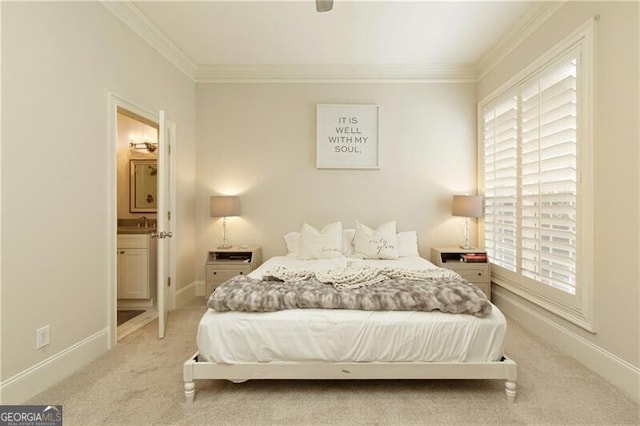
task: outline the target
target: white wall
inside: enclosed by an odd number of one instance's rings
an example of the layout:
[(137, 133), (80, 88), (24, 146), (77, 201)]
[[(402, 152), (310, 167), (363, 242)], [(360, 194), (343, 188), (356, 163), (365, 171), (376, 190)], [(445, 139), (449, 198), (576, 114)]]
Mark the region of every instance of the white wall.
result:
[[(3, 2), (2, 7), (2, 258), (2, 403), (16, 402), (76, 369), (106, 349), (108, 282), (107, 229), (111, 219), (107, 215), (107, 168), (112, 166), (106, 157), (108, 140), (108, 91), (113, 92), (151, 111), (166, 110), (169, 118), (177, 124), (177, 156), (178, 189), (177, 206), (178, 288), (194, 281), (193, 237), (195, 85), (97, 2)], [(51, 344), (40, 351), (35, 349), (36, 329), (47, 324), (51, 326)], [(47, 365), (60, 366), (30, 380), (30, 369), (46, 369)], [(64, 364), (65, 357), (74, 361)]]
[[(639, 206), (639, 113), (639, 15), (637, 2), (569, 2), (478, 84), (478, 95), (481, 99), (589, 19), (599, 14), (597, 37), (595, 149), (594, 155), (595, 191), (594, 308), (597, 333), (592, 334), (526, 302), (514, 295), (508, 295), (508, 299), (522, 306), (511, 315), (528, 315), (548, 324), (536, 329), (550, 339), (556, 334), (562, 337), (553, 341), (637, 397), (640, 395), (639, 371), (640, 363), (640, 323), (637, 318), (640, 308), (639, 280), (637, 259), (640, 255), (638, 236), (640, 231)], [(567, 335), (578, 341), (587, 342), (586, 346), (565, 344)], [(586, 356), (583, 347), (590, 347), (601, 355)], [(620, 374), (614, 372), (620, 366)]]
[[(342, 220), (345, 227), (353, 227), (355, 219), (374, 227), (395, 218), (399, 230), (418, 230), (421, 254), (428, 257), (431, 245), (462, 243), (464, 224), (462, 218), (453, 218), (450, 213), (452, 194), (475, 191), (476, 170), (475, 123), (475, 84), (297, 84), (198, 84), (197, 89), (197, 263), (197, 278), (203, 280), (206, 252), (221, 243), (221, 219), (210, 218), (208, 211), (209, 196), (217, 194), (240, 194), (243, 216), (228, 219), (228, 240), (234, 244), (256, 244), (262, 246), (264, 258), (286, 253), (282, 237), (286, 232), (299, 229), (305, 221), (318, 228), (336, 220)], [(381, 169), (377, 170), (320, 170), (315, 167), (316, 104), (375, 104), (380, 106)]]

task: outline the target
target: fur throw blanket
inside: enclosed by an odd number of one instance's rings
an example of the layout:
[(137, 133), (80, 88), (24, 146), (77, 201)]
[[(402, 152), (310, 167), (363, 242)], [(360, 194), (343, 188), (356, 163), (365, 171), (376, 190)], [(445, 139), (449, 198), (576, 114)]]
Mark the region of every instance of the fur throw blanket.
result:
[(322, 282), (315, 276), (292, 280), (259, 280), (240, 275), (232, 278), (220, 286), (213, 292), (208, 301), (208, 306), (217, 311), (269, 312), (287, 309), (349, 309), (374, 311), (387, 310), (422, 311), (437, 311), (459, 314), (469, 314), (482, 317), (490, 314), (492, 305), (481, 290), (458, 275), (448, 271), (425, 278), (407, 277), (391, 278), (386, 275), (383, 280), (363, 286), (341, 288)]

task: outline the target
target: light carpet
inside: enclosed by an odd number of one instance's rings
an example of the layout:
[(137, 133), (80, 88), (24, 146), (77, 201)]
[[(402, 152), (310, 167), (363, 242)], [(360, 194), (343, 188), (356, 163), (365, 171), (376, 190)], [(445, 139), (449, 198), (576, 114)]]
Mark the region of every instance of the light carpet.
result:
[(205, 310), (203, 298), (196, 298), (189, 306), (170, 312), (166, 338), (157, 340), (157, 320), (125, 337), (116, 347), (91, 364), (32, 399), (29, 404), (63, 404), (64, 425), (263, 425), (400, 425), (449, 424), (640, 424), (640, 407), (631, 398), (579, 363), (525, 330), (509, 318), (506, 353), (518, 363), (518, 392), (515, 404), (506, 402), (503, 380), (383, 380), (357, 381), (259, 380), (236, 384), (224, 381), (197, 381), (196, 401), (187, 405), (183, 395), (182, 365), (195, 351), (195, 334), (198, 321)]

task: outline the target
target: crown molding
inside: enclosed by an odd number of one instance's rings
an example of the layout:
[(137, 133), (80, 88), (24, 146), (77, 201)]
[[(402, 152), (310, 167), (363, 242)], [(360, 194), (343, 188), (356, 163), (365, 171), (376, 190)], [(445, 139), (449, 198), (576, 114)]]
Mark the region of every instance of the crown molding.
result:
[(434, 65), (412, 64), (320, 64), (288, 65), (278, 64), (264, 65), (260, 64), (244, 65), (235, 65), (222, 64), (218, 65), (202, 65), (198, 67), (198, 71), (195, 79), (197, 83), (331, 83), (369, 83), (382, 82), (389, 83), (442, 82), (461, 83), (476, 81), (474, 66), (459, 64), (440, 64)]
[(567, 3), (568, 0), (554, 0), (543, 2), (535, 2), (519, 20), (515, 22), (499, 40), (491, 47), (489, 51), (482, 56), (476, 65), (476, 80), (481, 80), (496, 66), (503, 60), (533, 33), (538, 29), (554, 14)]
[(197, 65), (179, 48), (154, 24), (147, 18), (133, 2), (125, 1), (117, 1), (101, 0), (100, 2), (103, 6), (117, 17), (132, 30), (194, 82), (197, 71)]
[(526, 39), (563, 6), (569, 0), (555, 0), (543, 2), (535, 2), (527, 11), (480, 59), (475, 65), (459, 64), (266, 64), (241, 64), (197, 65), (160, 30), (153, 22), (149, 20), (133, 2), (101, 0), (101, 4), (141, 37), (189, 78), (196, 83), (266, 83), (270, 82), (289, 83), (372, 83), (378, 82), (391, 83), (458, 83), (475, 82), (483, 78)]

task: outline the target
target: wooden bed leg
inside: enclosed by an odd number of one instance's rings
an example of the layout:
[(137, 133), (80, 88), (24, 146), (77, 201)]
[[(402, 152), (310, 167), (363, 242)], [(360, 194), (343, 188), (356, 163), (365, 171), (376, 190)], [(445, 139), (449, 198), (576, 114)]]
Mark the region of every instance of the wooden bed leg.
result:
[(195, 383), (193, 382), (185, 382), (184, 386), (184, 390), (185, 396), (187, 403), (193, 403), (195, 395)]
[(185, 362), (183, 366), (183, 370), (184, 392), (187, 403), (193, 403), (195, 396), (194, 369), (198, 359), (198, 355), (197, 351), (192, 357)]
[(508, 402), (513, 403), (515, 402), (516, 394), (516, 382), (514, 381), (508, 381), (508, 379), (505, 383), (505, 390), (507, 397)]

